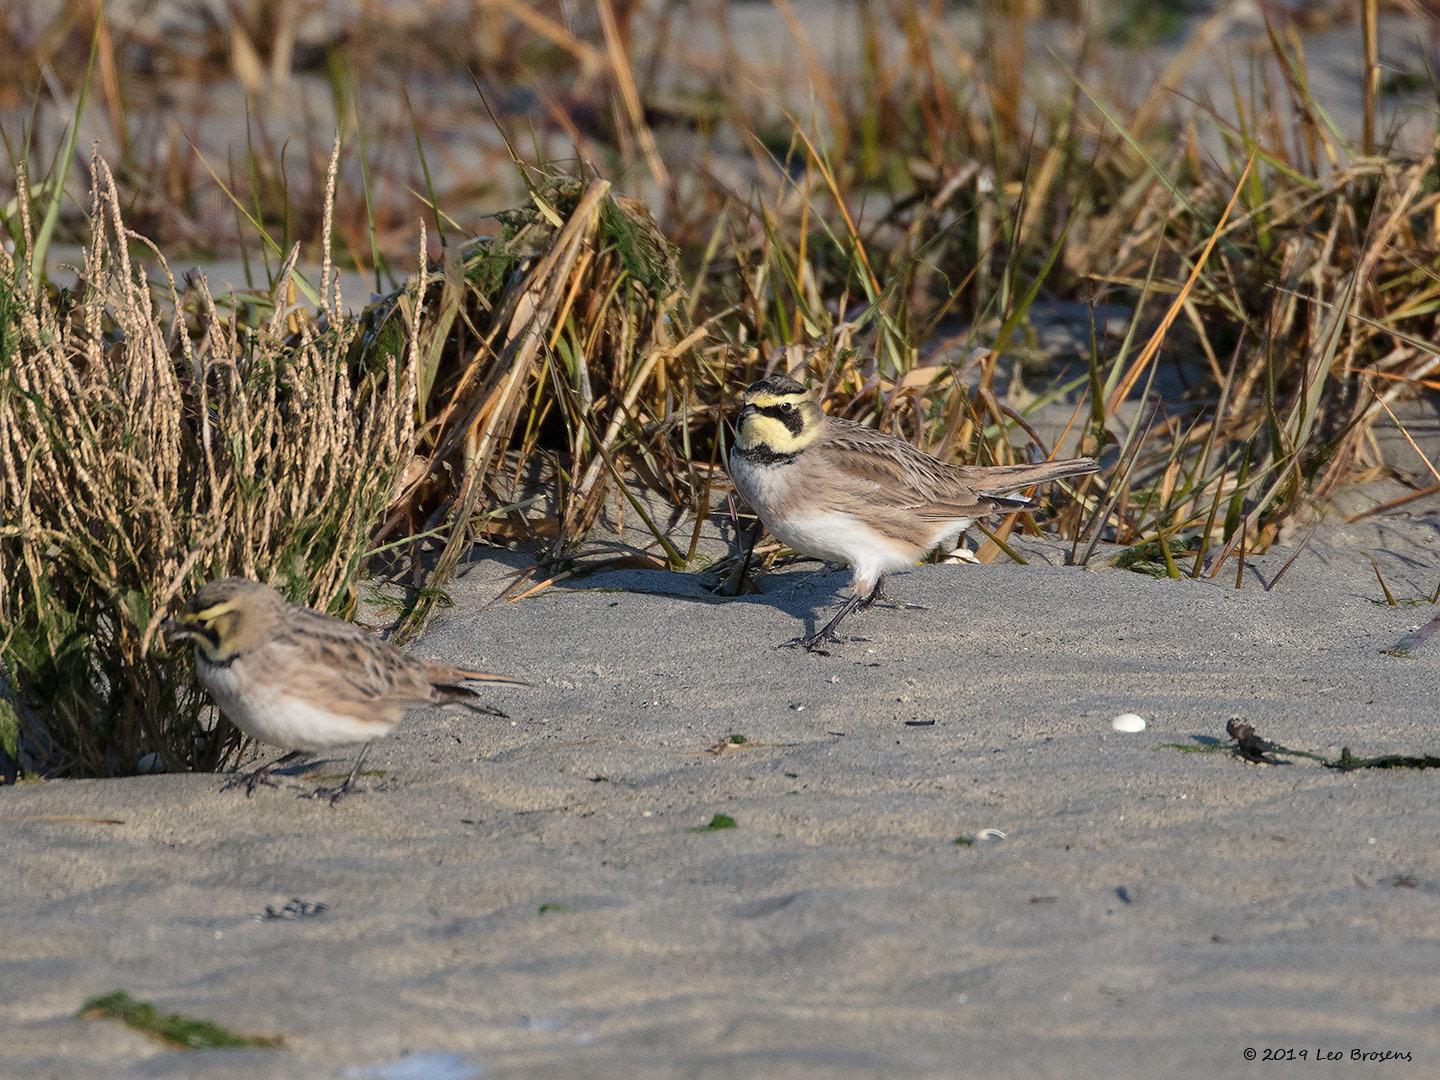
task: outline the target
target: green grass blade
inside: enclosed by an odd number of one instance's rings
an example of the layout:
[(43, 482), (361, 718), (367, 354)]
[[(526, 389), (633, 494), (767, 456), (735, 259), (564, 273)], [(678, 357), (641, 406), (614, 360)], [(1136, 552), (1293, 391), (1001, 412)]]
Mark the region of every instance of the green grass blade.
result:
[(31, 280), (39, 281), (43, 277), (47, 253), (58, 219), (66, 183), (73, 161), (78, 132), (93, 75), (100, 37), (100, 20), (104, 18), (104, 9), (101, 5), (97, 11), (85, 76), (78, 94), (74, 111), (66, 133), (63, 148), (55, 168), (51, 170), (49, 181), (52, 187), (40, 229), (36, 236), (30, 260)]

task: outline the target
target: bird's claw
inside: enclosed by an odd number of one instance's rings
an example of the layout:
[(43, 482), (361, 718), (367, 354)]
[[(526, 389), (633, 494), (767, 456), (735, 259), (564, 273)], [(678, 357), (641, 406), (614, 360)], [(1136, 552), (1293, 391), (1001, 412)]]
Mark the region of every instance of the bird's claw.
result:
[(360, 793), (363, 789), (354, 786), (348, 780), (335, 787), (319, 786), (301, 797), (308, 799), (326, 799), (332, 807), (338, 804), (341, 799), (353, 793)]
[(821, 646), (825, 644), (839, 644), (844, 640), (834, 634), (821, 631), (811, 635), (800, 636), (781, 643), (776, 647), (785, 648), (803, 647), (808, 652), (824, 656), (830, 656), (830, 652)]
[(252, 798), (258, 786), (265, 786), (278, 789), (281, 785), (269, 776), (269, 770), (263, 768), (247, 773), (234, 775), (223, 784), (220, 791), (224, 792), (232, 790), (243, 785), (245, 789), (247, 798)]

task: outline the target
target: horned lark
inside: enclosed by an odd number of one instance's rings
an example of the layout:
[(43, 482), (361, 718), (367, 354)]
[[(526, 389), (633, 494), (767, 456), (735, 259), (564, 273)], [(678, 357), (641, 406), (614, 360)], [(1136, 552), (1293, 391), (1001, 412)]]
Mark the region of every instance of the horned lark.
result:
[(845, 419), (827, 416), (800, 383), (781, 375), (754, 382), (744, 393), (728, 467), (739, 494), (756, 510), (764, 526), (794, 551), (851, 566), (853, 595), (821, 630), (786, 643), (816, 650), (822, 643), (835, 641), (838, 627), (849, 614), (882, 600), (884, 575), (913, 565), (936, 547), (954, 548), (961, 534), (977, 519), (993, 512), (1029, 508), (1033, 501), (1010, 493), (1030, 485), (1097, 471), (1095, 461), (1085, 458), (1015, 466), (956, 466), (940, 461), (902, 440)]
[(247, 735), (291, 752), (228, 783), (227, 788), (243, 782), (249, 794), (277, 767), (327, 749), (361, 744), (361, 750), (347, 779), (337, 789), (318, 789), (312, 794), (336, 801), (353, 788), (371, 741), (390, 733), (407, 710), (433, 706), (458, 706), (502, 716), (478, 702), (476, 686), (483, 684), (529, 685), (508, 677), (447, 666), (411, 656), (354, 625), (290, 603), (271, 587), (243, 578), (227, 578), (206, 583), (164, 629), (169, 642), (191, 641), (195, 645), (197, 675), (225, 717)]

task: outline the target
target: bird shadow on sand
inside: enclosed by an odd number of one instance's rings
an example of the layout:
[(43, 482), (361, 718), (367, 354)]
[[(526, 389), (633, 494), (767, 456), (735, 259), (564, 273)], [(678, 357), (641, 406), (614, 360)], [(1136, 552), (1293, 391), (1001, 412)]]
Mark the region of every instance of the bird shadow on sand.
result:
[[(555, 584), (556, 590), (658, 596), (712, 606), (749, 605), (776, 610), (794, 619), (808, 636), (830, 619), (849, 596), (850, 575), (848, 570), (832, 569), (819, 561), (805, 560), (794, 568), (757, 575), (759, 591), (729, 597), (716, 592), (717, 576), (703, 572), (678, 572), (656, 569), (631, 569), (603, 570)], [(849, 641), (864, 641), (863, 622), (866, 616), (858, 614), (855, 626), (847, 623), (841, 635)], [(896, 590), (903, 602), (904, 575), (895, 575)], [(881, 602), (876, 610), (892, 610), (892, 603)]]
[[(256, 784), (253, 792), (247, 792), (245, 777), (253, 770), (276, 757), (269, 746), (261, 746), (262, 753), (241, 763), (231, 771), (213, 774), (223, 780), (220, 791), (254, 795), (265, 788), (294, 791), (303, 795), (326, 785), (343, 781), (349, 774), (350, 763), (354, 755), (315, 756), (305, 760), (276, 765), (267, 771), (265, 781)], [(390, 770), (377, 767), (363, 768), (357, 777), (356, 793), (383, 790), (390, 781)]]
[[(591, 540), (571, 560), (547, 564), (534, 550), (485, 548), (463, 562), (456, 575), (452, 612), (462, 614), (509, 602), (524, 604), (548, 595), (582, 592), (662, 597), (715, 607), (741, 603), (769, 608), (796, 620), (795, 633), (814, 634), (850, 598), (850, 571), (814, 558), (792, 556), (764, 571), (753, 565), (744, 577), (749, 590), (731, 596), (724, 591), (738, 582), (737, 568), (748, 543), (749, 529), (738, 529), (724, 517), (711, 516), (714, 527), (700, 556), (714, 561), (696, 570), (675, 571), (666, 566), (664, 554), (652, 545), (641, 547), (610, 536)], [(887, 577), (887, 596), (875, 605), (875, 612), (858, 612), (842, 629), (842, 639), (863, 642), (866, 615), (924, 606), (908, 602), (906, 583), (911, 570)], [(683, 553), (687, 545), (672, 537)]]

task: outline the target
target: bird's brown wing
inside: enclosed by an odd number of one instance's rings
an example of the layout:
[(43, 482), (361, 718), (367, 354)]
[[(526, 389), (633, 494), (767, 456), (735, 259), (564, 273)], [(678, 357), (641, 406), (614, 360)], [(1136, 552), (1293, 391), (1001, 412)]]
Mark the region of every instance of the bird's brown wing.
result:
[(906, 511), (929, 521), (973, 518), (999, 511), (1023, 509), (1034, 504), (1031, 500), (1008, 493), (1027, 486), (1096, 471), (1097, 467), (1089, 457), (1011, 466), (958, 466), (943, 462), (901, 439), (844, 419), (830, 418), (821, 449), (842, 472), (865, 483), (860, 497), (870, 504)]
[(929, 521), (977, 518), (1017, 503), (1024, 507), (1026, 501), (1008, 499), (978, 491), (958, 469), (897, 438), (843, 419), (828, 419), (826, 439), (816, 448), (829, 458), (829, 464), (850, 480), (850, 496), (868, 508), (901, 512)]
[(529, 685), (506, 676), (446, 665), (411, 656), (360, 627), (305, 608), (293, 608), (293, 628), (285, 635), (296, 663), (308, 657), (306, 682), (327, 700), (357, 708), (411, 709), (432, 705), (469, 704), (475, 697), (477, 684)]
[(395, 712), (434, 703), (434, 691), (423, 662), (411, 657), (359, 627), (307, 609), (292, 608), (288, 625), (275, 642), (289, 659), (291, 685), (341, 710), (364, 716), (366, 709), (385, 712), (390, 720)]

